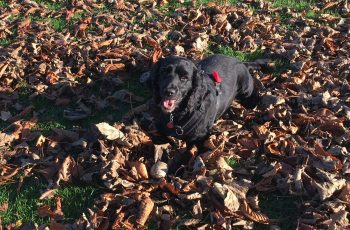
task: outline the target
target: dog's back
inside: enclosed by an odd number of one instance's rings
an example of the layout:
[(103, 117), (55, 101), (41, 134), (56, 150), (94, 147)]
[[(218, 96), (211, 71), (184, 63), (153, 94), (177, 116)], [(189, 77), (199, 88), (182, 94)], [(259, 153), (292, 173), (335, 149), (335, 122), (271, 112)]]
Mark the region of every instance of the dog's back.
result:
[(219, 87), (220, 91), (218, 108), (217, 118), (223, 114), (228, 108), (231, 104), (234, 99), (238, 97), (241, 98), (246, 98), (252, 95), (254, 88), (254, 81), (252, 77), (249, 72), (248, 68), (241, 62), (235, 58), (234, 58), (219, 54), (209, 56), (209, 57), (199, 62), (198, 66), (209, 75), (216, 71), (222, 80)]

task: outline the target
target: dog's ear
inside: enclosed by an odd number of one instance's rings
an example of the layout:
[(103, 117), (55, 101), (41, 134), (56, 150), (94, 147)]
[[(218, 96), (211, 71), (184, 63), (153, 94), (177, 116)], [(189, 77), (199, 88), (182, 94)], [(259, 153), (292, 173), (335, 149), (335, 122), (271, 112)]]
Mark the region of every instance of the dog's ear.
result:
[(161, 100), (159, 82), (159, 73), (161, 65), (162, 65), (163, 59), (161, 58), (154, 64), (153, 65), (151, 69), (150, 74), (151, 87), (153, 95), (154, 102), (157, 104), (159, 104)]
[(192, 80), (192, 90), (191, 90), (188, 102), (188, 108), (197, 109), (197, 105), (201, 105), (198, 102), (202, 100), (205, 94), (206, 88), (206, 84), (204, 84), (204, 78), (205, 78), (203, 70), (199, 69), (194, 65)]

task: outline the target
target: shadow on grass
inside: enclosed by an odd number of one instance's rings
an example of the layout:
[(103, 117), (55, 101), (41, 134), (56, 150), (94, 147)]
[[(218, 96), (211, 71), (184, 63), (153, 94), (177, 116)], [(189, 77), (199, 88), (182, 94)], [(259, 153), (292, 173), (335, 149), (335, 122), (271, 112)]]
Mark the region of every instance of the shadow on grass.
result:
[[(48, 217), (40, 217), (37, 212), (38, 207), (42, 205), (49, 205), (54, 208), (55, 206), (55, 198), (40, 201), (39, 198), (45, 190), (47, 186), (43, 180), (33, 176), (33, 177), (25, 179), (23, 184), (18, 191), (18, 183), (0, 186), (0, 205), (6, 202), (9, 202), (9, 208), (4, 212), (0, 213), (0, 217), (4, 225), (12, 223), (31, 223), (44, 224), (50, 221)], [(72, 222), (79, 217), (84, 212), (86, 212), (87, 208), (92, 206), (94, 200), (98, 195), (100, 191), (97, 188), (90, 185), (82, 184), (76, 184), (72, 185), (66, 185), (59, 188), (55, 196), (62, 197), (62, 210), (65, 216), (64, 218), (64, 222)]]
[(258, 50), (251, 52), (244, 52), (235, 50), (228, 46), (220, 46), (222, 45), (215, 47), (210, 47), (208, 51), (206, 52), (209, 54), (223, 54), (228, 56), (237, 58), (239, 60), (244, 62), (248, 62), (253, 61), (257, 59), (262, 58), (264, 57), (264, 53), (262, 50)]
[(293, 68), (292, 67), (287, 59), (282, 58), (282, 57), (267, 53), (263, 50), (256, 50), (252, 52), (244, 52), (235, 50), (228, 46), (219, 46), (217, 47), (210, 47), (210, 49), (206, 52), (209, 54), (213, 54), (217, 53), (222, 54), (229, 56), (234, 57), (243, 62), (252, 62), (258, 59), (265, 59), (265, 58), (269, 59), (274, 63), (273, 68), (271, 68), (263, 69), (262, 72), (266, 74), (272, 74), (272, 75), (277, 77), (287, 70), (291, 70)]
[[(17, 88), (18, 102), (24, 107), (31, 105), (34, 106), (34, 112), (39, 120), (33, 130), (39, 130), (46, 136), (52, 134), (52, 128), (72, 129), (77, 127), (82, 128), (88, 128), (92, 125), (101, 122), (108, 122), (113, 123), (121, 120), (123, 115), (132, 108), (142, 103), (125, 103), (117, 101), (114, 108), (110, 107), (92, 112), (87, 118), (77, 121), (70, 121), (64, 118), (64, 110), (68, 107), (72, 107), (76, 106), (76, 100), (72, 100), (70, 104), (65, 106), (56, 106), (54, 101), (48, 99), (43, 95), (38, 95), (32, 99), (28, 97), (34, 92), (28, 84), (21, 82)], [(55, 208), (55, 199), (51, 199), (43, 201), (39, 200), (40, 195), (44, 192), (47, 187), (46, 181), (33, 177), (26, 179), (19, 192), (16, 191), (17, 183), (10, 185), (4, 185), (0, 186), (0, 205), (6, 202), (9, 204), (9, 208), (6, 212), (0, 213), (0, 217), (4, 225), (17, 222), (26, 223), (34, 223), (41, 224), (49, 222), (49, 218), (42, 218), (37, 214), (37, 210), (40, 205), (47, 204)], [(64, 185), (59, 188), (56, 195), (62, 198), (62, 210), (65, 215), (64, 222), (71, 223), (76, 219), (89, 207), (93, 206), (93, 199), (102, 192), (93, 185), (76, 183), (69, 185)], [(134, 73), (121, 76), (117, 74), (110, 77), (122, 77), (124, 83), (118, 86), (115, 90), (125, 89), (137, 95), (145, 98), (144, 102), (151, 95), (146, 88), (139, 83), (139, 73)], [(84, 85), (84, 95), (100, 97), (101, 89), (101, 83), (98, 81), (94, 84), (79, 83)], [(0, 121), (1, 130), (11, 124), (8, 122)], [(32, 112), (23, 118), (26, 120), (32, 118)], [(19, 112), (11, 111), (12, 115)]]
[[(277, 219), (280, 221), (277, 225), (282, 229), (287, 230), (296, 229), (297, 225), (297, 221), (299, 214), (299, 207), (302, 203), (301, 197), (293, 196), (283, 196), (278, 194), (272, 193), (267, 194), (260, 194), (259, 196), (261, 212), (266, 215), (271, 219)], [(255, 224), (253, 229), (262, 230), (267, 229), (265, 230), (271, 229), (269, 225)]]
[[(113, 106), (109, 106), (103, 109), (98, 109), (92, 110), (90, 115), (84, 119), (73, 121), (69, 120), (64, 117), (64, 109), (71, 108), (73, 109), (77, 107), (76, 103), (80, 95), (76, 95), (77, 100), (72, 100), (68, 105), (62, 106), (56, 106), (54, 100), (50, 100), (42, 94), (39, 95), (31, 99), (29, 96), (34, 92), (27, 83), (22, 82), (17, 85), (18, 102), (24, 107), (31, 105), (33, 105), (38, 121), (33, 130), (41, 131), (45, 135), (51, 134), (53, 128), (69, 129), (76, 128), (89, 128), (92, 124), (96, 124), (102, 122), (107, 122), (114, 123), (122, 120), (123, 115), (131, 109), (143, 103), (136, 102), (126, 103), (117, 101)], [(139, 83), (139, 73), (133, 72), (135, 73), (111, 76), (113, 78), (123, 78), (124, 83), (113, 90), (118, 90), (125, 89), (136, 95), (144, 98), (144, 103), (150, 97), (150, 93), (147, 88)], [(94, 84), (80, 83), (80, 87), (84, 87), (83, 93), (85, 97), (95, 96), (99, 100), (104, 100), (100, 96), (102, 90), (101, 81), (96, 81)], [(0, 120), (0, 131), (11, 124), (10, 123)], [(14, 115), (18, 112), (13, 109), (9, 111)], [(31, 114), (29, 114), (25, 119), (30, 119)], [(70, 90), (75, 91), (75, 87), (71, 87)]]

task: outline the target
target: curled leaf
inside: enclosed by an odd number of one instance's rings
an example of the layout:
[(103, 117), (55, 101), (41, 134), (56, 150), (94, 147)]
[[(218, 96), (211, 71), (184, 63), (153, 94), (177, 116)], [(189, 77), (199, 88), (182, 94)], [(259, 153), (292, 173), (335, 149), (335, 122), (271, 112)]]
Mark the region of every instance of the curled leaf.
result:
[(153, 178), (157, 179), (165, 177), (168, 171), (168, 165), (166, 163), (159, 161), (155, 163), (151, 168), (151, 169), (150, 173)]
[(252, 210), (249, 206), (246, 200), (243, 200), (243, 202), (240, 207), (240, 210), (243, 214), (245, 216), (249, 219), (255, 222), (256, 222), (264, 224), (268, 224), (270, 223), (270, 219), (265, 215), (260, 213), (258, 213)]
[(154, 205), (154, 203), (151, 198), (147, 197), (148, 198), (143, 199), (140, 204), (139, 211), (136, 221), (138, 224), (143, 226), (146, 222), (148, 220), (149, 216), (151, 213), (153, 209)]

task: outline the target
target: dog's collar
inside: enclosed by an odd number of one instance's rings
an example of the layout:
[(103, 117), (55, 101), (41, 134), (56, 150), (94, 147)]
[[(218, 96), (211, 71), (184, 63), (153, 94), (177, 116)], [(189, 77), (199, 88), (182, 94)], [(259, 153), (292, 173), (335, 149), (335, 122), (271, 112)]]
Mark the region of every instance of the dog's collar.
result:
[(203, 111), (202, 105), (201, 108), (198, 110), (193, 111), (193, 112), (189, 117), (185, 124), (181, 125), (176, 125), (174, 122), (174, 116), (171, 112), (169, 115), (169, 121), (166, 125), (167, 128), (171, 130), (174, 130), (175, 132), (178, 136), (182, 136), (185, 132), (186, 130), (186, 133), (191, 133), (196, 126), (200, 119), (198, 119), (201, 115), (203, 113), (202, 109)]
[[(200, 119), (198, 119), (202, 114), (204, 111), (203, 104), (201, 103), (200, 107), (198, 110), (194, 110), (188, 118), (188, 119), (185, 124), (181, 125), (176, 125), (174, 120), (174, 116), (172, 112), (169, 115), (169, 119), (166, 125), (167, 128), (174, 131), (178, 136), (182, 136), (185, 132), (187, 133), (191, 133), (196, 126)], [(217, 96), (221, 94), (221, 84), (222, 80), (218, 72), (214, 71), (210, 74), (208, 74), (213, 80), (215, 84), (216, 97)], [(218, 108), (218, 104), (219, 106), (218, 100), (216, 100), (216, 111)], [(216, 114), (213, 118), (215, 119)]]

